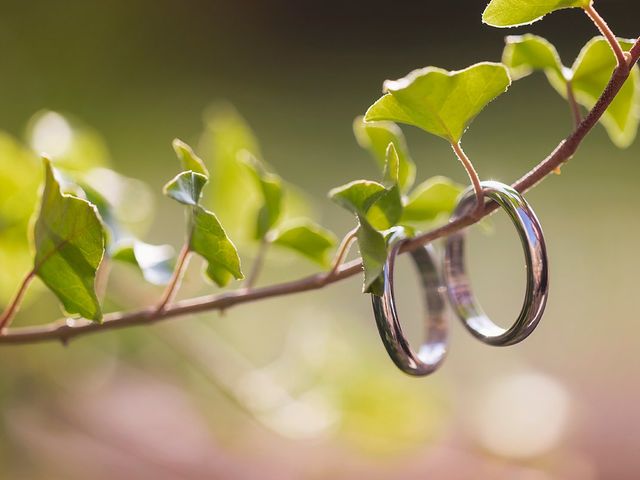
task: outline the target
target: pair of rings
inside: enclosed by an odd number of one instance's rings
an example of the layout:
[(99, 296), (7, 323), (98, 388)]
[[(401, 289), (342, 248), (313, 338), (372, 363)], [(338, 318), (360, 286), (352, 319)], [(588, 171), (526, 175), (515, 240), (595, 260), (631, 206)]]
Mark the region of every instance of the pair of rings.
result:
[[(525, 298), (521, 311), (514, 324), (508, 330), (498, 326), (485, 314), (475, 298), (465, 269), (464, 232), (458, 232), (447, 238), (444, 256), (444, 282), (442, 281), (432, 246), (428, 245), (411, 252), (412, 257), (418, 271), (427, 309), (425, 340), (417, 352), (413, 350), (405, 336), (398, 318), (394, 296), (394, 267), (396, 256), (406, 238), (398, 231), (390, 240), (390, 252), (383, 271), (384, 288), (382, 296), (372, 295), (373, 310), (380, 335), (388, 353), (397, 367), (409, 375), (422, 376), (432, 373), (440, 366), (446, 356), (448, 331), (446, 312), (447, 296), (456, 314), (471, 333), (484, 343), (495, 346), (506, 346), (515, 344), (527, 338), (537, 326), (544, 312), (548, 293), (548, 261), (542, 229), (536, 215), (523, 197), (511, 187), (495, 181), (482, 182), (483, 193), (505, 210), (516, 228), (524, 249), (527, 277)], [(468, 190), (462, 196), (453, 214), (453, 219), (466, 215), (475, 207), (476, 198), (473, 190)]]

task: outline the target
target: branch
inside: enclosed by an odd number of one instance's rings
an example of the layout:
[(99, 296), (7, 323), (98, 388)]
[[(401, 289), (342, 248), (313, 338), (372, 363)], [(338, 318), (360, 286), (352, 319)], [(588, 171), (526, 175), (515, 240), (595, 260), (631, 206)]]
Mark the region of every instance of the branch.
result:
[[(226, 310), (233, 306), (269, 298), (316, 290), (358, 274), (362, 271), (362, 263), (359, 259), (342, 265), (330, 277), (325, 273), (320, 273), (289, 282), (249, 290), (245, 289), (180, 301), (159, 312), (154, 307), (125, 313), (112, 313), (105, 316), (102, 324), (92, 323), (85, 320), (64, 320), (44, 326), (18, 328), (9, 330), (5, 335), (0, 336), (0, 344), (24, 344), (56, 340), (64, 343), (80, 335), (140, 325), (148, 325), (164, 320), (181, 316), (205, 312)], [(559, 144), (549, 156), (513, 184), (515, 189), (522, 193), (532, 188), (573, 156), (583, 140), (597, 123), (617, 94), (630, 74), (631, 68), (640, 58), (640, 38), (628, 53), (628, 64), (620, 65), (615, 69), (605, 90), (593, 108), (570, 135)], [(419, 235), (403, 244), (402, 252), (410, 251), (476, 223), (480, 219), (472, 213), (452, 221), (441, 227)], [(482, 218), (498, 208), (496, 203), (488, 203), (482, 214)]]
[(587, 15), (593, 22), (608, 42), (616, 57), (619, 67), (627, 66), (627, 59), (615, 35), (606, 22), (595, 9), (591, 3), (583, 9)]

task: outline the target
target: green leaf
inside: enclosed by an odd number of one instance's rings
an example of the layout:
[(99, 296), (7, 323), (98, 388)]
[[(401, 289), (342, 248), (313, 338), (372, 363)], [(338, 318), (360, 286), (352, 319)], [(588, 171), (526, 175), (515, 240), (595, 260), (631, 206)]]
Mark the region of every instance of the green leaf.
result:
[(360, 224), (357, 234), (357, 240), (364, 270), (364, 278), (363, 293), (372, 293), (381, 296), (383, 293), (383, 284), (381, 276), (387, 257), (387, 246), (384, 234), (380, 232), (371, 226), (366, 219), (358, 216), (358, 220)]
[[(596, 37), (588, 42), (581, 51), (572, 68), (573, 72), (572, 83), (576, 100), (589, 109), (593, 108), (597, 100), (603, 92), (617, 64), (616, 59), (607, 41), (601, 37)], [(614, 144), (621, 148), (628, 147), (636, 137), (638, 126), (640, 107), (640, 71), (636, 65), (630, 76), (608, 108), (600, 120)], [(627, 51), (632, 47), (634, 40), (618, 39), (623, 50)], [(566, 96), (566, 91), (560, 93)]]
[(400, 160), (397, 151), (393, 143), (390, 143), (387, 148), (386, 152), (386, 156), (384, 168), (383, 173), (383, 181), (387, 187), (393, 186), (399, 184), (399, 178), (400, 168), (399, 170)]
[(509, 36), (505, 38), (506, 45), (503, 54), (502, 62), (508, 67), (512, 79), (517, 80), (529, 75), (534, 71), (540, 70), (545, 72), (549, 75), (553, 75), (562, 82), (564, 82), (564, 74), (565, 68), (562, 63), (556, 48), (547, 40), (541, 37), (530, 34), (526, 34), (521, 36)]
[(172, 145), (179, 160), (181, 161), (184, 171), (192, 171), (203, 175), (208, 178), (209, 177), (209, 173), (203, 161), (197, 156), (189, 145), (177, 138), (173, 140)]
[(443, 214), (449, 215), (455, 208), (457, 204), (457, 200), (464, 187), (456, 183), (445, 177), (438, 176), (429, 179), (417, 186), (410, 195), (404, 209), (401, 222), (428, 222), (438, 219), (436, 218)]
[(27, 239), (29, 235), (29, 220), (32, 216), (38, 201), (38, 191), (41, 165), (35, 156), (12, 137), (0, 131), (0, 200), (0, 266), (0, 304), (5, 305), (15, 293), (15, 287), (24, 276), (24, 272), (31, 268), (32, 262), (32, 256)]
[(329, 192), (329, 197), (336, 203), (354, 214), (365, 216), (370, 208), (386, 191), (385, 187), (381, 184), (377, 182), (364, 180), (357, 180), (340, 187), (336, 187)]
[[(577, 102), (589, 109), (593, 107), (605, 89), (617, 64), (617, 60), (608, 43), (603, 37), (595, 37), (584, 46), (570, 70), (563, 67), (553, 46), (543, 39), (532, 35), (507, 37), (503, 60), (511, 69), (512, 73), (517, 78), (527, 75), (534, 70), (544, 70), (551, 85), (563, 98), (567, 99), (567, 82), (570, 81)], [(640, 71), (636, 65), (629, 78), (603, 115), (600, 120), (614, 144), (621, 148), (628, 147), (636, 137), (640, 113)], [(635, 40), (618, 39), (623, 50), (628, 52)]]
[(215, 215), (199, 206), (195, 206), (193, 210), (193, 225), (189, 243), (190, 250), (202, 256), (209, 263), (206, 272), (210, 279), (220, 286), (225, 286), (232, 277), (239, 279), (244, 278), (241, 268), (239, 255), (235, 246), (229, 238)]
[(482, 16), (483, 22), (494, 27), (511, 27), (529, 24), (539, 20), (547, 14), (557, 10), (576, 7), (583, 8), (589, 6), (592, 0), (492, 0), (488, 5)]
[(405, 138), (399, 126), (392, 122), (387, 121), (371, 122), (365, 122), (363, 116), (359, 116), (354, 121), (353, 128), (355, 136), (360, 146), (370, 151), (372, 155), (379, 165), (381, 169), (385, 166), (387, 151), (389, 144), (393, 144), (398, 156), (399, 164), (398, 181), (403, 191), (407, 191), (413, 185), (416, 167), (409, 153)]
[(85, 200), (62, 194), (49, 160), (44, 158), (45, 180), (40, 209), (35, 220), (33, 235), (35, 252), (34, 272), (60, 300), (68, 314), (78, 314), (87, 319), (97, 321), (103, 319), (99, 302), (95, 292), (95, 279), (97, 270), (105, 253), (105, 233), (95, 207)]
[(386, 190), (374, 203), (368, 211), (366, 217), (369, 223), (375, 228), (379, 230), (384, 230), (395, 226), (402, 216), (403, 207), (402, 196), (398, 183), (399, 165), (399, 159), (393, 144), (389, 144), (387, 151), (387, 158), (384, 170), (384, 181)]
[(249, 152), (244, 151), (240, 153), (240, 159), (248, 168), (254, 177), (260, 189), (263, 199), (263, 203), (258, 212), (255, 236), (256, 239), (262, 239), (276, 224), (281, 217), (282, 209), (282, 203), (284, 194), (282, 185), (282, 181), (279, 176), (267, 171), (262, 162), (261, 162)]
[(367, 213), (366, 217), (368, 222), (375, 228), (379, 230), (384, 230), (395, 226), (401, 219), (403, 211), (402, 197), (398, 185), (394, 185), (388, 189), (376, 200)]
[(143, 275), (146, 281), (155, 285), (165, 285), (169, 283), (173, 272), (175, 251), (170, 245), (151, 245), (138, 240), (132, 240), (115, 246), (111, 259), (131, 264), (139, 268)]
[(273, 232), (272, 243), (289, 249), (297, 252), (322, 266), (328, 266), (330, 259), (329, 253), (336, 243), (338, 241), (333, 233), (314, 223), (308, 220), (302, 220), (297, 222), (292, 222), (284, 226)]
[(507, 90), (511, 82), (506, 69), (503, 64), (484, 62), (472, 66), (464, 70), (452, 72), (433, 67), (416, 70), (399, 80), (384, 82), (387, 93), (371, 106), (365, 116), (365, 121), (393, 121), (412, 125), (445, 139), (452, 143), (457, 143), (472, 120), (488, 103)]
[(211, 179), (211, 193), (209, 197), (212, 201), (211, 206), (227, 229), (241, 240), (255, 235), (255, 223), (247, 221), (253, 218), (254, 213), (262, 204), (261, 196), (255, 187), (255, 182), (245, 166), (238, 159), (239, 153), (246, 150), (258, 158), (262, 157), (256, 137), (246, 121), (233, 106), (227, 103), (214, 105), (206, 114), (206, 131), (202, 139), (204, 158), (210, 158), (213, 163), (207, 163), (215, 173)]
[(187, 171), (179, 174), (165, 185), (163, 191), (165, 195), (183, 204), (191, 206), (198, 206), (202, 195), (202, 191), (208, 180), (206, 176), (192, 171)]

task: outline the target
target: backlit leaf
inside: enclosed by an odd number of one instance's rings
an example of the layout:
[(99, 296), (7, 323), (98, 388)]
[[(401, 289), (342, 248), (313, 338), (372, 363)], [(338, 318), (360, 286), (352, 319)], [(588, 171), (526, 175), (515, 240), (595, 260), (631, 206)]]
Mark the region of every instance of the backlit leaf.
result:
[(294, 223), (292, 222), (274, 231), (272, 243), (287, 248), (296, 252), (323, 266), (328, 266), (330, 258), (329, 254), (331, 250), (335, 245), (337, 240), (333, 233), (310, 221), (306, 220), (302, 220)]
[[(570, 69), (564, 68), (559, 61), (556, 66), (552, 66), (551, 56), (557, 57), (555, 50), (542, 54), (542, 48), (552, 48), (544, 39), (530, 35), (519, 37), (508, 37), (504, 55), (505, 64), (515, 67), (516, 76), (520, 77), (536, 69), (543, 69), (551, 85), (563, 98), (567, 99), (567, 81), (571, 81), (571, 85), (577, 102), (589, 109), (593, 107), (605, 89), (617, 64), (617, 60), (608, 43), (603, 37), (595, 37), (585, 45)], [(636, 137), (640, 115), (640, 70), (635, 65), (630, 76), (603, 115), (600, 120), (614, 144), (622, 148), (628, 147)], [(618, 39), (623, 50), (628, 52), (635, 40)], [(533, 50), (537, 51), (537, 59), (532, 54)], [(561, 74), (558, 68), (563, 69)]]
[(179, 174), (166, 184), (163, 190), (165, 195), (183, 204), (191, 206), (195, 206), (199, 204), (202, 195), (202, 191), (208, 180), (206, 176), (192, 171), (187, 171)]
[(371, 106), (365, 116), (365, 121), (392, 121), (409, 124), (446, 139), (452, 143), (457, 143), (472, 120), (488, 103), (507, 90), (511, 82), (506, 69), (503, 64), (484, 62), (472, 66), (464, 70), (451, 72), (433, 67), (429, 67), (413, 71), (403, 78), (395, 81), (386, 81), (384, 85), (387, 93)]
[(357, 241), (364, 268), (364, 278), (363, 293), (373, 293), (377, 295), (382, 295), (383, 291), (383, 283), (381, 280), (381, 276), (387, 256), (387, 246), (384, 235), (370, 225), (366, 219), (357, 216), (360, 224), (357, 235)]
[(357, 180), (340, 187), (336, 187), (329, 192), (329, 197), (336, 203), (354, 214), (365, 216), (370, 208), (386, 191), (385, 187), (381, 184), (377, 182), (364, 180)]
[(240, 153), (241, 160), (249, 169), (258, 185), (262, 195), (263, 202), (258, 212), (255, 235), (255, 239), (262, 239), (276, 224), (281, 217), (283, 196), (284, 195), (281, 178), (279, 176), (267, 171), (263, 164), (254, 156), (245, 151)]
[(100, 305), (95, 292), (95, 277), (105, 251), (105, 233), (95, 207), (85, 200), (62, 194), (49, 160), (44, 159), (45, 182), (41, 200), (41, 205), (35, 221), (33, 234), (35, 254), (34, 269), (36, 274), (59, 299), (69, 314), (77, 314), (94, 321), (100, 321), (102, 317)]
[(371, 122), (365, 122), (363, 115), (354, 120), (353, 128), (356, 139), (361, 147), (369, 150), (382, 170), (385, 166), (387, 151), (389, 144), (393, 144), (398, 156), (399, 164), (398, 181), (403, 191), (409, 190), (413, 184), (415, 177), (415, 165), (409, 153), (405, 138), (399, 126), (392, 122), (387, 121)]
[(191, 147), (177, 138), (173, 140), (172, 146), (182, 164), (183, 170), (190, 171), (201, 174), (208, 178), (209, 177), (209, 173), (203, 161), (196, 155)]
[(457, 200), (464, 187), (456, 183), (445, 177), (434, 177), (427, 180), (416, 187), (410, 195), (404, 209), (401, 221), (417, 223), (433, 221), (443, 214), (449, 215), (455, 208), (457, 204)]
[(547, 14), (557, 10), (576, 7), (584, 8), (588, 6), (592, 0), (492, 0), (485, 10), (482, 16), (483, 22), (494, 27), (511, 27), (533, 23), (543, 17)]
[(210, 279), (216, 282), (219, 286), (223, 286), (230, 280), (231, 276), (237, 279), (244, 278), (241, 270), (240, 259), (236, 247), (229, 238), (216, 216), (211, 212), (197, 205), (193, 210), (193, 229), (191, 233), (189, 245), (190, 250), (202, 256), (209, 264), (206, 272)]
[(241, 240), (249, 237), (253, 239), (255, 235), (255, 224), (252, 220), (256, 210), (260, 208), (262, 200), (259, 190), (255, 188), (255, 181), (245, 166), (238, 159), (240, 152), (247, 151), (257, 158), (262, 158), (256, 137), (247, 122), (229, 103), (215, 105), (206, 114), (206, 130), (202, 141), (207, 164), (215, 174), (211, 177), (211, 206), (230, 233)]
[(503, 55), (502, 61), (509, 69), (510, 74), (513, 80), (518, 80), (528, 75), (537, 70), (541, 70), (545, 72), (549, 75), (553, 75), (560, 80), (564, 81), (563, 66), (556, 48), (547, 40), (541, 37), (530, 34), (526, 34), (521, 36), (509, 36), (505, 38), (506, 45)]
[[(578, 56), (572, 68), (573, 72), (573, 78), (572, 83), (577, 101), (588, 108), (592, 108), (604, 90), (617, 64), (615, 56), (606, 40), (601, 37), (596, 37), (587, 43)], [(628, 147), (636, 137), (640, 112), (640, 71), (636, 65), (629, 78), (605, 112), (601, 119), (602, 123), (614, 144), (621, 148)], [(634, 44), (634, 40), (619, 39), (620, 45), (624, 51), (628, 51)]]
[(7, 134), (0, 132), (0, 196), (0, 266), (0, 304), (6, 304), (14, 294), (16, 286), (30, 267), (32, 263), (32, 257), (28, 242), (29, 220), (32, 216), (38, 201), (38, 189), (40, 178), (40, 164), (32, 153)]

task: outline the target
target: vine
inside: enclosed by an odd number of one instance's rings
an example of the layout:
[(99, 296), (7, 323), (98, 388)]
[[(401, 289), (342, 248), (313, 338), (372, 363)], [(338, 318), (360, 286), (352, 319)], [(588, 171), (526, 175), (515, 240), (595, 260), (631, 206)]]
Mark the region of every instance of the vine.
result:
[[(202, 206), (203, 190), (214, 179), (203, 160), (186, 144), (176, 139), (173, 145), (183, 170), (163, 188), (165, 195), (186, 207), (187, 221), (186, 241), (174, 263), (165, 246), (148, 245), (129, 235), (124, 235), (108, 200), (55, 160), (44, 159), (45, 181), (33, 228), (34, 264), (0, 318), (0, 344), (25, 344), (53, 340), (65, 343), (76, 336), (156, 322), (196, 313), (226, 310), (236, 305), (323, 288), (365, 271), (364, 292), (379, 292), (381, 268), (389, 251), (385, 240), (396, 227), (435, 221), (451, 212), (462, 187), (442, 177), (433, 178), (413, 189), (415, 167), (398, 123), (412, 125), (448, 141), (467, 172), (479, 200), (477, 210), (425, 232), (418, 232), (402, 246), (402, 252), (410, 251), (472, 225), (495, 210), (496, 204), (483, 202), (479, 175), (460, 144), (468, 125), (485, 106), (507, 90), (512, 82), (539, 70), (545, 73), (552, 87), (568, 101), (575, 129), (543, 160), (512, 185), (523, 194), (570, 160), (588, 133), (601, 121), (615, 145), (626, 147), (635, 139), (640, 101), (640, 74), (636, 64), (640, 57), (640, 40), (619, 40), (589, 0), (570, 1), (544, 0), (531, 7), (528, 2), (516, 0), (491, 0), (482, 17), (489, 26), (506, 27), (530, 23), (560, 8), (581, 8), (604, 36), (589, 40), (571, 68), (565, 67), (551, 42), (531, 34), (507, 38), (502, 63), (480, 63), (453, 73), (433, 67), (416, 70), (400, 80), (385, 82), (385, 92), (353, 126), (359, 143), (371, 152), (382, 168), (382, 181), (358, 180), (332, 190), (329, 197), (356, 217), (357, 225), (343, 237), (331, 262), (328, 254), (337, 242), (333, 234), (310, 220), (283, 221), (285, 183), (259, 157), (258, 151), (238, 150), (235, 161), (251, 179), (262, 202), (256, 216), (253, 238), (259, 243), (254, 263), (242, 286), (219, 294), (174, 301), (190, 256), (199, 254), (206, 262), (205, 277), (220, 287), (244, 278), (238, 251), (216, 215)], [(104, 314), (95, 290), (96, 276), (104, 258), (135, 264), (149, 282), (167, 285), (157, 304), (139, 310)], [(32, 279), (38, 276), (60, 301), (69, 317), (43, 326), (9, 328)], [(289, 249), (325, 267), (325, 271), (289, 282), (260, 287), (255, 286), (266, 256), (272, 245)], [(344, 263), (352, 243), (357, 242), (362, 258)], [(592, 77), (595, 70), (612, 72), (608, 80)], [(579, 106), (590, 109), (583, 118)]]

